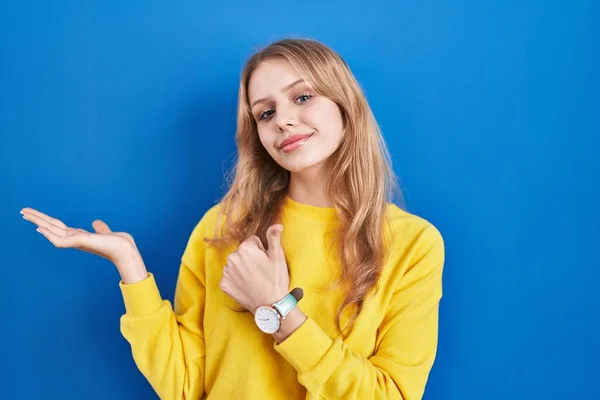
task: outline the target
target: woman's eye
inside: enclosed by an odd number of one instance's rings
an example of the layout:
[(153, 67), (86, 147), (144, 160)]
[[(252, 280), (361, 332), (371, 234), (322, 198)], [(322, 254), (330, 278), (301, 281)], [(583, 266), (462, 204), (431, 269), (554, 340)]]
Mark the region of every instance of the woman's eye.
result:
[(310, 95), (311, 94), (300, 94), (300, 95), (296, 97), (296, 101), (302, 103), (304, 103), (314, 96)]
[[(299, 95), (295, 98), (295, 102), (299, 104), (303, 104), (313, 97), (313, 95), (305, 93)], [(261, 112), (258, 116), (258, 120), (264, 121), (268, 119), (276, 111), (272, 110), (268, 110)]]
[(263, 112), (259, 115), (259, 120), (264, 120), (271, 116), (273, 111), (274, 110), (267, 110)]

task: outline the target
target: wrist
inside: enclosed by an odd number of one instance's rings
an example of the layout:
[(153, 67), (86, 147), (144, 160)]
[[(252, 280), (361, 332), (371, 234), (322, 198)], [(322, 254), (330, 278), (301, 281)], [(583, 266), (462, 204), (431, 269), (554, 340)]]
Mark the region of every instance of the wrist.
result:
[(262, 332), (270, 334), (279, 342), (283, 341), (295, 331), (300, 326), (304, 323), (306, 317), (298, 307), (298, 302), (303, 298), (303, 291), (299, 288), (294, 288), (293, 290), (273, 303), (260, 306), (253, 312), (256, 325)]
[(281, 321), (281, 325), (279, 331), (272, 335), (278, 343), (282, 343), (284, 341), (302, 325), (306, 321), (307, 317), (297, 305), (293, 310), (290, 311), (286, 318)]
[(254, 314), (259, 307), (264, 306), (270, 306), (284, 298), (289, 292), (281, 290), (279, 290), (273, 295), (263, 300), (258, 304), (252, 305), (250, 311)]
[(121, 279), (124, 284), (131, 284), (139, 282), (147, 278), (148, 277), (148, 273), (144, 263), (139, 253), (136, 255), (132, 254), (131, 256), (124, 259), (115, 264), (116, 267), (120, 275)]

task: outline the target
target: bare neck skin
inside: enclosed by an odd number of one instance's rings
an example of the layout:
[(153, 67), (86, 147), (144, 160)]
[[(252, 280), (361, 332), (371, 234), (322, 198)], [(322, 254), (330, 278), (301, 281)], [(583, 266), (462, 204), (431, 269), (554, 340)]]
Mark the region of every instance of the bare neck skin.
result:
[(296, 202), (308, 205), (320, 207), (333, 207), (333, 205), (327, 197), (324, 191), (326, 176), (326, 167), (324, 162), (322, 164), (307, 168), (299, 172), (290, 172), (290, 181), (287, 195)]

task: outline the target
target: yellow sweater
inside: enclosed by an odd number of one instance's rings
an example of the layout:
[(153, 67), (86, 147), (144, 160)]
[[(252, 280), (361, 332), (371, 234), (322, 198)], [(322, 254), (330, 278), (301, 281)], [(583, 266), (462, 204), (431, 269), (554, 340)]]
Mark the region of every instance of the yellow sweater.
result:
[(135, 362), (161, 399), (232, 399), (239, 400), (346, 399), (421, 399), (436, 353), (438, 329), (438, 310), (442, 292), (442, 274), (444, 259), (444, 244), (439, 231), (429, 222), (390, 203), (387, 210), (392, 223), (385, 231), (392, 237), (393, 246), (377, 293), (367, 301), (349, 336), (343, 341), (336, 328), (336, 313), (344, 295), (342, 289), (324, 290), (325, 286), (335, 279), (339, 266), (336, 256), (327, 250), (324, 234), (336, 221), (335, 209), (310, 206), (286, 198), (282, 220), (284, 228), (281, 240), (288, 262), (291, 286), (304, 288), (304, 297), (298, 305), (309, 318), (281, 344), (277, 344), (272, 336), (261, 332), (255, 324), (252, 313), (235, 312), (237, 304), (220, 290), (219, 283), (229, 250), (220, 255), (215, 248), (206, 246), (201, 238), (214, 234), (219, 204), (208, 210), (193, 231), (182, 257), (173, 308), (169, 301), (162, 299), (152, 274), (142, 282), (126, 285), (120, 282), (126, 310), (121, 319), (121, 332), (130, 344)]

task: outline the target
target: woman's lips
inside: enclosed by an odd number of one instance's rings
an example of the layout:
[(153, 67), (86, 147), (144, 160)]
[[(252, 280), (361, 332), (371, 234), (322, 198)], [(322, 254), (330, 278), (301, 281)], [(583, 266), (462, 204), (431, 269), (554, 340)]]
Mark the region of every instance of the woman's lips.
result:
[(299, 135), (296, 137), (292, 137), (293, 141), (281, 147), (281, 150), (286, 153), (287, 153), (291, 152), (304, 145), (304, 143), (314, 134), (309, 134), (307, 135)]

